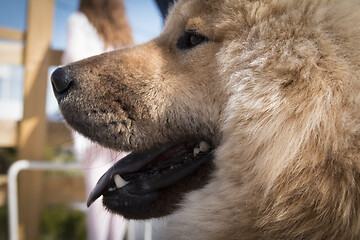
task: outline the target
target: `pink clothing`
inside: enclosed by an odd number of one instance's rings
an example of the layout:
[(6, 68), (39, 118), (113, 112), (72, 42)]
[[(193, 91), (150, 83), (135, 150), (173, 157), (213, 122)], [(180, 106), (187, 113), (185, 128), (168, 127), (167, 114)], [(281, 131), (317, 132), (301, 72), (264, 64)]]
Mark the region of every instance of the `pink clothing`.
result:
[[(127, 227), (127, 221), (119, 215), (115, 215), (104, 209), (101, 199), (99, 199), (93, 203), (93, 204), (87, 211), (87, 239), (94, 240), (115, 240), (124, 239)], [(81, 154), (84, 167), (86, 190), (88, 196), (100, 177), (118, 160), (122, 158), (124, 154), (104, 148), (94, 143), (90, 143)], [(81, 138), (75, 141), (88, 141), (86, 138), (80, 137)], [(81, 149), (78, 142), (77, 151)]]
[[(104, 42), (98, 35), (95, 28), (91, 25), (86, 16), (82, 12), (78, 12), (71, 15), (68, 21), (68, 33), (67, 44), (62, 59), (62, 64), (65, 64), (83, 59), (112, 49), (104, 49)], [(83, 163), (85, 179), (86, 191), (88, 195), (99, 179), (115, 162), (123, 157), (125, 153), (118, 152), (107, 149), (96, 144), (85, 138), (78, 133), (74, 133), (74, 143), (77, 159)], [(127, 227), (127, 221), (119, 215), (114, 215), (106, 210), (99, 199), (87, 210), (87, 238), (90, 240), (117, 240), (124, 239)]]

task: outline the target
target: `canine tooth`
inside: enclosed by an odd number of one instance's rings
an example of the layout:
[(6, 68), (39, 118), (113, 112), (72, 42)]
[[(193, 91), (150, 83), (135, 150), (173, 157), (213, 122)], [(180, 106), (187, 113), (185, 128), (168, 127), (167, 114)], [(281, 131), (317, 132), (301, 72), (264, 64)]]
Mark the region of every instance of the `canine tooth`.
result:
[(193, 152), (194, 154), (195, 157), (200, 151), (200, 149), (198, 148), (194, 148)]
[(201, 141), (199, 146), (200, 152), (206, 152), (210, 149), (210, 145), (206, 142), (205, 141)]
[(117, 173), (114, 177), (114, 181), (117, 188), (119, 188), (123, 187), (128, 183), (118, 174)]

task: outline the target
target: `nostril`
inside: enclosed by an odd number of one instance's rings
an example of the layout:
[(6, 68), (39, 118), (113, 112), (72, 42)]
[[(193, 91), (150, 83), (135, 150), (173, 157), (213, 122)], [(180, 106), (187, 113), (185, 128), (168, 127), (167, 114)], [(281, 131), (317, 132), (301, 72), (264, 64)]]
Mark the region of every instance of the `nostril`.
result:
[(60, 93), (65, 91), (69, 88), (70, 84), (73, 81), (67, 75), (65, 69), (60, 67), (61, 68), (58, 68), (53, 72), (51, 76), (51, 80), (54, 90)]

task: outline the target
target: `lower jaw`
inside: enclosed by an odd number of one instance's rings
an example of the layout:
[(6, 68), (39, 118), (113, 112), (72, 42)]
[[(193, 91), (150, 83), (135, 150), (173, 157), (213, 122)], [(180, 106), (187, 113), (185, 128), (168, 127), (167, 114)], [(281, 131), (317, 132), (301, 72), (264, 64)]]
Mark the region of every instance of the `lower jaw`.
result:
[(180, 206), (182, 201), (187, 193), (201, 188), (207, 184), (211, 178), (211, 173), (214, 169), (214, 165), (212, 159), (199, 167), (194, 173), (187, 177), (172, 185), (162, 189), (144, 194), (137, 194), (131, 193), (131, 186), (109, 191), (103, 194), (103, 204), (109, 211), (123, 216), (128, 219), (136, 219), (140, 220), (163, 217), (176, 211)]

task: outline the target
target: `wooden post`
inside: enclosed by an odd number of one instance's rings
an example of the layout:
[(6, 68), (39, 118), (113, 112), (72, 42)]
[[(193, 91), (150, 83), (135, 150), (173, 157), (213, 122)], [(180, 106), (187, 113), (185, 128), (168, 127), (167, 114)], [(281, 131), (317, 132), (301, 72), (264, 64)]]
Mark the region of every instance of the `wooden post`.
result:
[[(44, 159), (44, 155), (46, 143), (46, 135), (47, 125), (45, 107), (46, 109), (46, 98), (48, 63), (48, 56), (51, 40), (54, 4), (54, 0), (28, 0), (28, 12), (27, 31), (25, 39), (25, 54), (24, 58), (25, 72), (23, 120), (20, 122), (19, 135), (19, 159), (40, 160)], [(41, 195), (42, 174), (38, 173), (21, 173), (19, 181), (19, 205), (20, 239), (33, 240), (38, 240), (40, 212), (42, 202)]]

